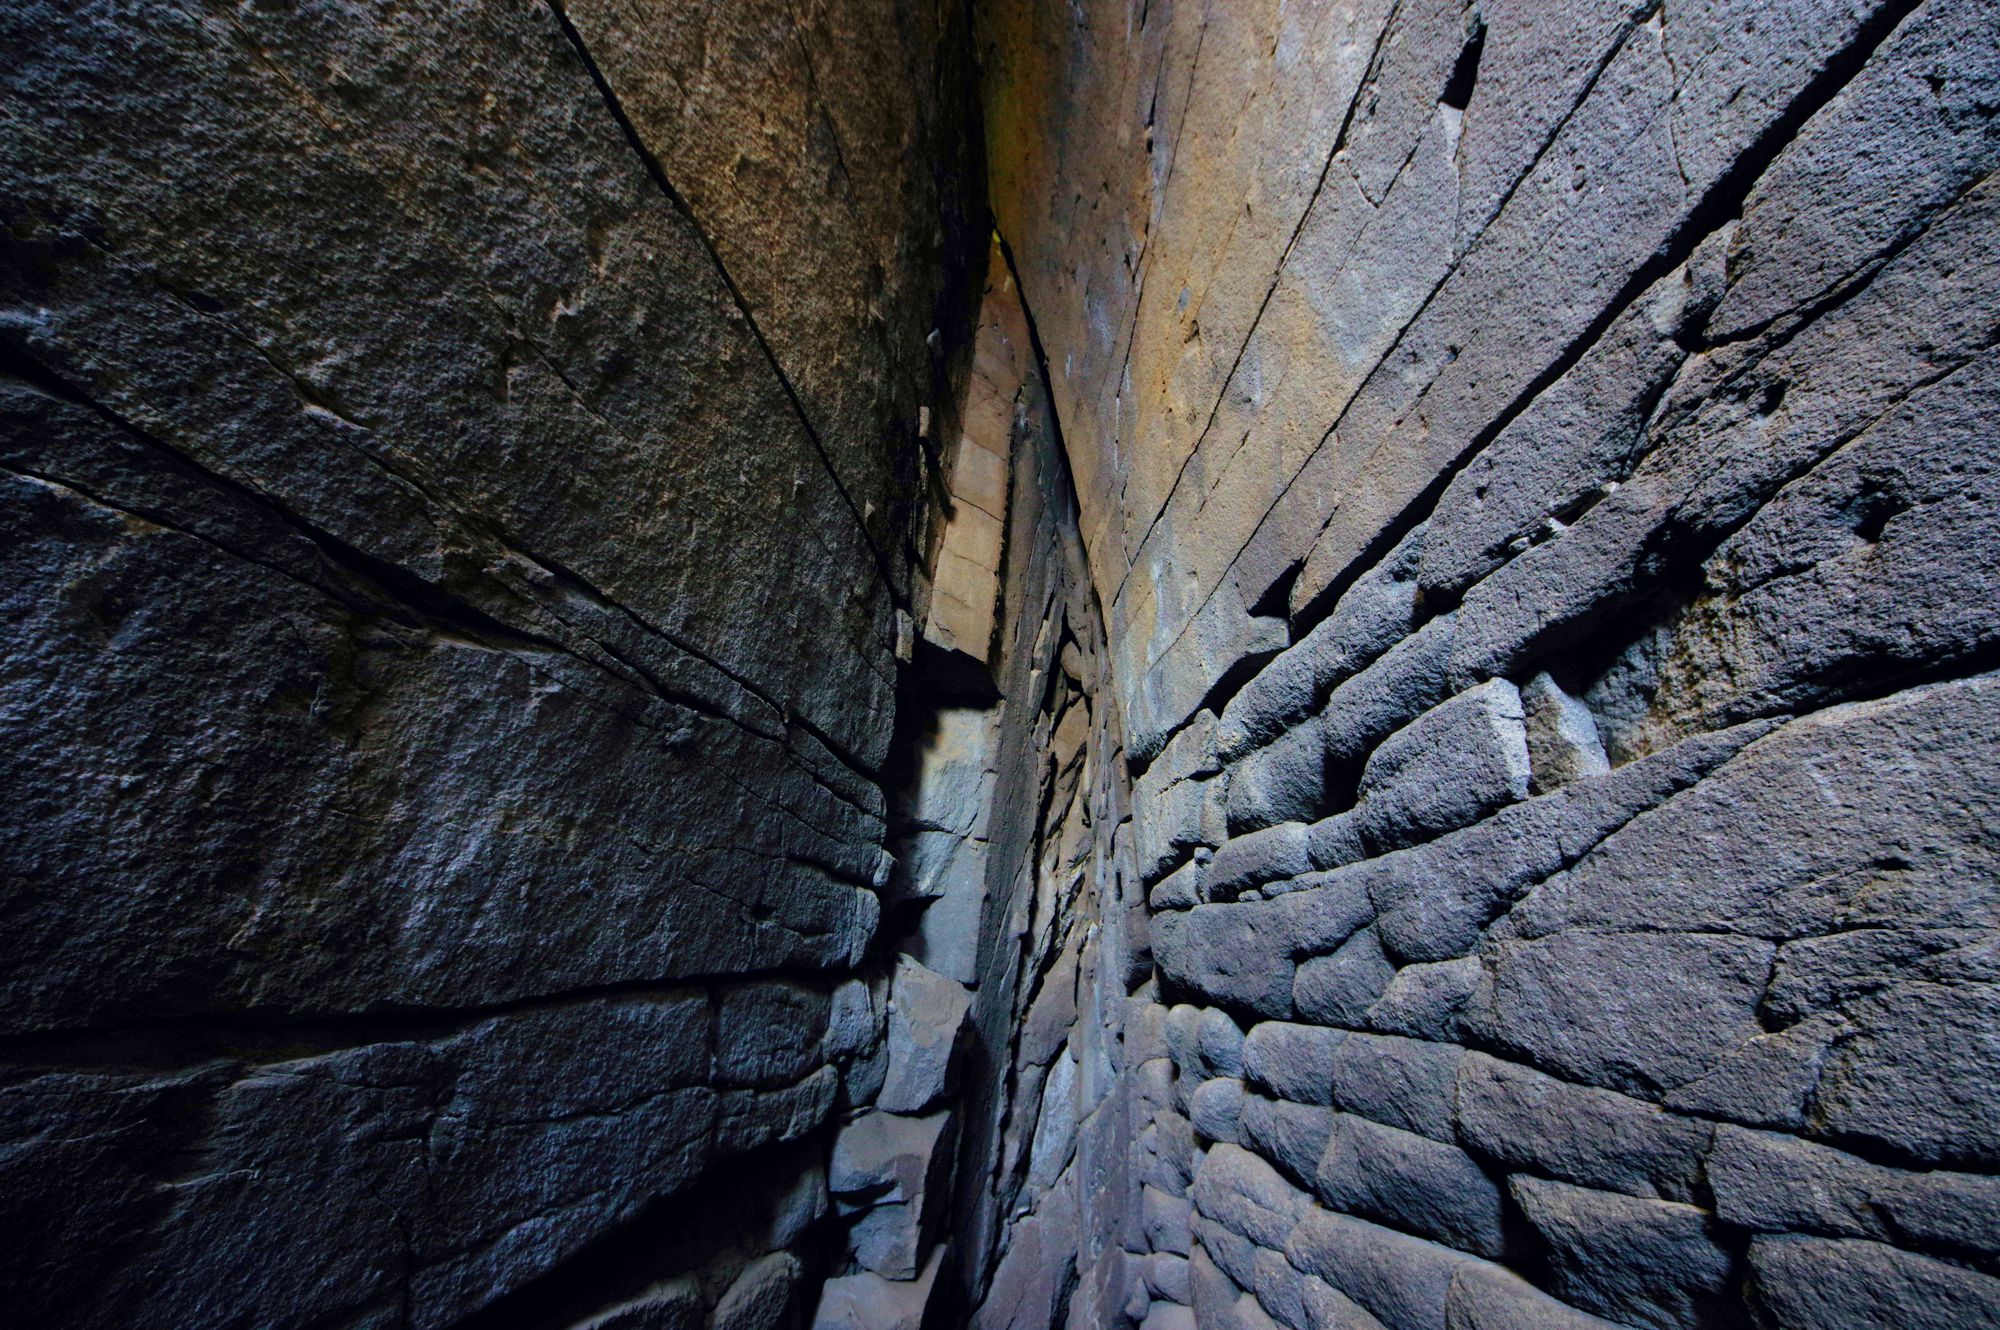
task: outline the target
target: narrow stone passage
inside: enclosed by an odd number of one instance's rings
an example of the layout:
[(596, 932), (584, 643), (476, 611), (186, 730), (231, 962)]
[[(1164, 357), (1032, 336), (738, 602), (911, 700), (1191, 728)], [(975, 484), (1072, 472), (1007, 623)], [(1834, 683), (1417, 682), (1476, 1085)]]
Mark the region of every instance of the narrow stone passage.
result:
[(21, 3), (0, 20), (0, 1112), (0, 1319), (19, 1325), (522, 1330), (1966, 1330), (2000, 1323), (2000, 182), (2000, 28), (1980, 0), (503, 0)]

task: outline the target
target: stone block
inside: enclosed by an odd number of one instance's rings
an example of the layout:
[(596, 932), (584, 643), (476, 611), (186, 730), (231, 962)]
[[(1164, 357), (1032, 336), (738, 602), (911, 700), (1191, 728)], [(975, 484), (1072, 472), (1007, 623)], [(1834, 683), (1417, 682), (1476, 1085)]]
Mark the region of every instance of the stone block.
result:
[(1280, 1098), (1302, 1104), (1329, 1104), (1334, 1058), (1345, 1035), (1341, 1031), (1281, 1021), (1265, 1021), (1252, 1027), (1245, 1041), (1243, 1064), (1249, 1082)]
[(1432, 1330), (1445, 1324), (1447, 1302), (1456, 1272), (1475, 1257), (1352, 1217), (1314, 1209), (1296, 1225), (1285, 1249), (1287, 1260), (1296, 1269), (1319, 1278), (1381, 1322), (1389, 1330)]
[(832, 1067), (822, 1067), (794, 1085), (768, 1089), (737, 1089), (721, 1091), (716, 1098), (715, 1142), (719, 1152), (739, 1153), (770, 1144), (794, 1140), (817, 1129), (827, 1120), (839, 1092), (840, 1073)]
[(1656, 1105), (1609, 1091), (1569, 1084), (1532, 1069), (1472, 1051), (1464, 1056), (1457, 1078), (1455, 1125), (1464, 1143), (1513, 1169), (1527, 1169), (1579, 1185), (1649, 1198), (1692, 1202), (1696, 1198), (1702, 1175), (1702, 1161), (1713, 1131), (1711, 1124), (1664, 1111)]
[(1152, 889), (1148, 897), (1148, 904), (1155, 911), (1188, 909), (1209, 899), (1206, 890), (1207, 861), (1198, 855), (1165, 876)]
[(1716, 1128), (1714, 1144), (1706, 1159), (1705, 1176), (1714, 1193), (1717, 1215), (1728, 1223), (1757, 1232), (1780, 1234), (1803, 1232), (1880, 1241), (1913, 1243), (1989, 1257), (2000, 1255), (2000, 1177), (1941, 1171), (1916, 1172), (1873, 1164), (1836, 1149), (1781, 1134), (1753, 1131), (1725, 1124)]
[(854, 1197), (887, 1202), (914, 1200), (924, 1195), (930, 1180), (949, 1155), (949, 1111), (940, 1111), (924, 1117), (911, 1117), (878, 1111), (865, 1113), (841, 1128), (836, 1135), (827, 1174), (827, 1189), (837, 1197)]
[(830, 999), (826, 990), (787, 979), (731, 985), (720, 990), (716, 1002), (716, 1078), (719, 1085), (767, 1088), (795, 1082), (811, 1072), (825, 1056), (825, 1041), (829, 1028)]
[(1509, 1270), (1493, 1265), (1469, 1262), (1456, 1271), (1446, 1305), (1446, 1330), (1615, 1330), (1614, 1324), (1558, 1301)]
[(923, 1271), (915, 1280), (890, 1280), (867, 1270), (826, 1280), (812, 1320), (812, 1330), (924, 1330), (946, 1248), (940, 1247), (927, 1259)]
[(1200, 1212), (1229, 1230), (1268, 1250), (1281, 1251), (1291, 1230), (1308, 1208), (1311, 1199), (1255, 1154), (1231, 1144), (1219, 1144), (1209, 1151), (1197, 1174), (1191, 1197)]
[(1364, 1022), (1371, 1031), (1449, 1043), (1460, 1038), (1459, 1019), (1470, 1000), (1484, 971), (1476, 958), (1467, 957), (1452, 961), (1417, 963), (1398, 969), (1380, 999), (1368, 1011)]
[(889, 1057), (886, 1076), (876, 1101), (879, 1108), (898, 1113), (920, 1113), (944, 1097), (952, 1088), (956, 1075), (955, 1052), (972, 998), (960, 984), (905, 956), (898, 958), (892, 982), (886, 1024), (886, 1041)]
[(1347, 1029), (1363, 1029), (1368, 1011), (1382, 997), (1395, 971), (1384, 953), (1373, 928), (1359, 930), (1332, 955), (1312, 957), (1298, 967), (1293, 986), (1293, 1004), (1299, 1016), (1309, 1021)]
[(1185, 1306), (1192, 1300), (1189, 1290), (1188, 1263), (1184, 1257), (1164, 1252), (1156, 1252), (1136, 1258), (1143, 1281), (1155, 1299), (1162, 1299)]
[(1531, 772), (1521, 696), (1512, 683), (1496, 678), (1461, 693), (1425, 713), (1384, 740), (1369, 757), (1360, 777), (1359, 794), (1365, 839), (1380, 851), (1411, 844), (1474, 823), (1507, 805), (1527, 797)]
[[(1251, 1240), (1207, 1217), (1197, 1208), (1192, 1223), (1195, 1251), (1206, 1258), (1240, 1291), (1254, 1284), (1258, 1246)], [(1206, 1304), (1209, 1308), (1220, 1308), (1219, 1315), (1233, 1315), (1233, 1298), (1229, 1303), (1219, 1304), (1211, 1300)], [(1202, 1315), (1205, 1303), (1196, 1289), (1196, 1314)]]
[(1227, 802), (1227, 826), (1232, 834), (1242, 834), (1290, 820), (1309, 821), (1321, 814), (1327, 798), (1325, 740), (1322, 725), (1317, 717), (1300, 721), (1259, 748), (1238, 759), (1230, 768)]
[(1295, 877), (1315, 870), (1307, 824), (1290, 820), (1232, 837), (1219, 846), (1206, 872), (1205, 887), (1209, 900), (1231, 901), (1248, 889), (1273, 881)]
[(1052, 1186), (1075, 1152), (1079, 1127), (1077, 1063), (1066, 1050), (1049, 1064), (1049, 1072), (1041, 1088), (1040, 1103), (1029, 1153), (1028, 1183), (1032, 1189)]
[(1153, 918), (1155, 958), (1162, 972), (1177, 985), (1224, 1005), (1276, 1019), (1292, 1015), (1292, 948), (1289, 940), (1268, 927), (1270, 912), (1259, 908), (1274, 901), (1203, 905), (1191, 910), (1162, 914)]
[(1501, 1191), (1470, 1156), (1456, 1147), (1346, 1113), (1335, 1114), (1328, 1144), (1316, 1171), (1315, 1189), (1322, 1202), (1331, 1208), (1408, 1230), (1478, 1255), (1497, 1258), (1503, 1249)]
[(796, 1324), (796, 1305), (804, 1270), (796, 1256), (783, 1251), (771, 1253), (750, 1262), (730, 1285), (716, 1304), (711, 1324), (714, 1330), (790, 1330)]
[(1445, 1143), (1456, 1143), (1451, 1114), (1456, 1080), (1464, 1051), (1456, 1046), (1388, 1036), (1350, 1034), (1335, 1054), (1330, 1099), (1336, 1108)]
[(699, 1283), (693, 1276), (683, 1276), (650, 1287), (639, 1295), (593, 1315), (578, 1323), (573, 1330), (704, 1330), (709, 1312)]
[(1757, 1016), (1776, 947), (1759, 939), (1702, 933), (1565, 933), (1529, 942), (1498, 942), (1485, 949), (1487, 974), (1464, 1017), (1467, 1031), (1589, 1085), (1655, 1095), (1695, 1080), (1764, 1030)]
[(1219, 721), (1218, 748), (1224, 760), (1233, 759), (1277, 738), (1313, 713), (1330, 689), (1367, 665), (1409, 632), (1417, 617), (1416, 570), (1424, 533), (1420, 525), (1380, 562), (1355, 582), (1323, 621), (1272, 660), (1232, 698)]
[(1241, 1028), (1224, 1012), (1215, 1008), (1208, 1008), (1201, 1011), (1196, 1030), (1196, 1041), (1203, 1066), (1215, 1075), (1239, 1077), (1243, 1071), (1245, 1036)]
[(1149, 1185), (1143, 1188), (1141, 1196), (1142, 1230), (1147, 1241), (1155, 1252), (1171, 1253), (1181, 1257), (1189, 1256), (1191, 1240), (1192, 1204), (1184, 1197), (1172, 1196)]
[(882, 1039), (885, 1012), (875, 1000), (868, 983), (855, 977), (834, 987), (830, 998), (826, 1052), (829, 1057), (846, 1058), (868, 1051)]
[(1215, 749), (1215, 723), (1212, 713), (1201, 712), (1169, 740), (1134, 786), (1132, 797), (1135, 861), (1142, 882), (1153, 883), (1197, 844), (1214, 844), (1220, 837), (1225, 784), (1211, 780), (1222, 771)]
[(979, 946), (988, 898), (983, 881), (952, 884), (943, 895), (927, 904), (916, 921), (914, 933), (903, 940), (909, 955), (933, 971), (962, 984), (971, 985), (979, 981)]
[(1678, 1330), (1695, 1330), (1732, 1314), (1735, 1267), (1709, 1212), (1683, 1203), (1640, 1199), (1517, 1175), (1509, 1180), (1512, 1194), (1535, 1237), (1556, 1294), (1567, 1301), (1614, 1320)]
[(1245, 1095), (1242, 1080), (1234, 1077), (1217, 1077), (1202, 1082), (1194, 1091), (1190, 1100), (1189, 1118), (1197, 1132), (1211, 1141), (1240, 1143), (1241, 1135), (1240, 1119)]
[(1241, 1121), (1245, 1140), (1249, 1147), (1271, 1161), (1300, 1186), (1310, 1186), (1330, 1136), (1333, 1109), (1250, 1095), (1245, 1098)]
[(1988, 1330), (2000, 1322), (2000, 1281), (1966, 1268), (1878, 1243), (1805, 1237), (1756, 1237), (1749, 1246), (1751, 1301), (1777, 1330), (1843, 1330), (1860, 1326), (1890, 1330)]
[(1611, 769), (1589, 705), (1564, 691), (1546, 671), (1535, 675), (1520, 691), (1530, 769), (1529, 794), (1544, 794), (1581, 779), (1608, 774)]

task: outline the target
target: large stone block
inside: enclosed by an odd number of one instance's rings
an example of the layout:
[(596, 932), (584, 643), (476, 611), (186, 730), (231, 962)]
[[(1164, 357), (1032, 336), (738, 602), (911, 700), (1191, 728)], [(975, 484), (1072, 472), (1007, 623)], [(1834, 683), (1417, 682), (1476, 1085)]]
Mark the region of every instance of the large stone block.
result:
[(1616, 1320), (1645, 1325), (1690, 1330), (1732, 1316), (1735, 1266), (1710, 1213), (1683, 1203), (1639, 1199), (1518, 1175), (1509, 1180), (1512, 1194), (1537, 1239), (1539, 1250), (1551, 1273), (1553, 1290), (1562, 1298)]
[(1872, 1242), (1838, 1241), (1807, 1237), (1759, 1237), (1750, 1244), (1751, 1297), (1769, 1322), (1782, 1330), (1823, 1330), (1862, 1325), (1892, 1330), (1973, 1330), (2000, 1322), (2000, 1280), (1965, 1268)]
[(1287, 1181), (1265, 1161), (1249, 1151), (1232, 1144), (1219, 1144), (1209, 1151), (1197, 1173), (1191, 1197), (1202, 1214), (1261, 1247), (1274, 1251), (1282, 1250), (1292, 1228), (1304, 1214), (1311, 1198)]
[(1345, 1035), (1341, 1032), (1320, 1027), (1268, 1020), (1252, 1027), (1244, 1046), (1244, 1070), (1251, 1083), (1283, 1099), (1302, 1104), (1328, 1104), (1335, 1056)]
[(1389, 1330), (1430, 1330), (1445, 1323), (1446, 1307), (1456, 1272), (1475, 1257), (1355, 1218), (1315, 1209), (1297, 1223), (1284, 1251), (1288, 1261), (1301, 1272), (1317, 1276), (1379, 1320)]
[(1768, 981), (1775, 947), (1761, 940), (1704, 933), (1602, 933), (1567, 932), (1529, 942), (1494, 942), (1482, 955), (1488, 972), (1463, 1019), (1469, 1032), (1589, 1084), (1656, 1095), (1688, 1083), (1713, 1070), (1729, 1054), (1764, 1032), (1756, 1013)]
[(877, 1107), (896, 1113), (921, 1113), (943, 1098), (953, 1087), (956, 1071), (955, 1054), (972, 998), (960, 984), (905, 956), (898, 959), (890, 990), (886, 1024), (887, 1074), (876, 1099)]
[(1315, 1189), (1321, 1201), (1332, 1208), (1412, 1231), (1478, 1255), (1498, 1258), (1503, 1248), (1501, 1190), (1463, 1150), (1351, 1114), (1334, 1115), (1329, 1142), (1316, 1170)]
[(1477, 821), (1504, 806), (1528, 797), (1531, 768), (1521, 695), (1511, 682), (1495, 678), (1468, 690), (1429, 711), (1385, 739), (1369, 757), (1360, 777), (1359, 798), (1365, 839), (1379, 851), (1397, 848)]
[(811, 1322), (812, 1330), (924, 1330), (946, 1248), (941, 1247), (928, 1259), (921, 1274), (914, 1280), (889, 1280), (869, 1270), (826, 1280)]
[(1667, 1112), (1653, 1104), (1605, 1090), (1569, 1084), (1532, 1069), (1472, 1051), (1459, 1063), (1453, 1118), (1459, 1137), (1477, 1151), (1513, 1169), (1528, 1169), (1583, 1186), (1659, 1199), (1693, 1201), (1703, 1176), (1703, 1160), (1714, 1130), (1708, 1123)]

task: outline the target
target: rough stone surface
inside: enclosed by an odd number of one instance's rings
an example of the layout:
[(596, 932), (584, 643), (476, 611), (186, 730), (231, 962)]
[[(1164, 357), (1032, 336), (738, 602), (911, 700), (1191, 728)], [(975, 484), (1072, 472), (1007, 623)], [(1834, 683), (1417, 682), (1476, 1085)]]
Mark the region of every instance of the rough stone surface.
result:
[(897, 1113), (921, 1113), (950, 1093), (955, 1081), (957, 1044), (971, 1000), (959, 984), (906, 957), (899, 957), (894, 976), (886, 1025), (888, 1060), (887, 1074), (876, 1100), (878, 1108)]
[(1981, 0), (1094, 0), (132, 4), (26, 2), (0, 19), (0, 791), (0, 1306), (30, 1324), (601, 1330), (1791, 1330), (2000, 1322), (2000, 616), (2000, 29)]

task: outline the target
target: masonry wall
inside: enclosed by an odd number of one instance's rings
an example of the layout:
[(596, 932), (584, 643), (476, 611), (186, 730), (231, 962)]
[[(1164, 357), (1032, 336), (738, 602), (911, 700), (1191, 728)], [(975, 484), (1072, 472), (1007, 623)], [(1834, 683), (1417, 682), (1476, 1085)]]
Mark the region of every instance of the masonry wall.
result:
[(830, 1123), (855, 1060), (833, 993), (866, 958), (879, 921), (899, 632), (913, 605), (917, 438), (978, 244), (957, 10), (921, 4), (335, 3), (261, 5), (10, 4), (0, 16), (0, 466), (4, 620), (0, 848), (0, 1302), (11, 1325), (784, 1325), (816, 1298)]
[(1153, 1106), (1133, 1122), (1122, 1236), (1129, 1300), (1065, 1323), (1152, 1327), (1968, 1326), (1995, 1321), (2000, 1098), (1994, 1094), (1996, 829), (1996, 365), (2000, 32), (1978, 4), (1154, 4), (993, 6), (980, 15), (993, 204), (1045, 347), (1123, 724), (1134, 871), (1149, 893), (1152, 972), (1137, 976), (1122, 1058)]
[(1999, 26), (1979, 0), (1082, 0), (362, 5), (16, 5), (0, 16), (0, 634), (0, 1306), (36, 1325), (813, 1330), (1819, 1330), (2000, 1324), (2000, 757)]

